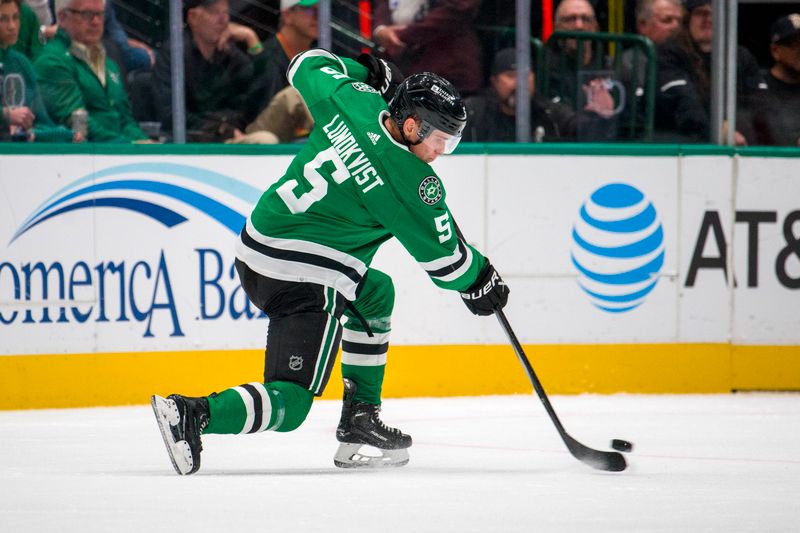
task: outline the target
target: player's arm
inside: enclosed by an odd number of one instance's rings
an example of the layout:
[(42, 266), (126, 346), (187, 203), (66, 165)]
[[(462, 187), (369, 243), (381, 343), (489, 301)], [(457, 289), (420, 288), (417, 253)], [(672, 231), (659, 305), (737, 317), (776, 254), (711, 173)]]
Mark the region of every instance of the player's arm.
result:
[(356, 81), (365, 82), (368, 76), (367, 68), (354, 60), (337, 56), (326, 50), (317, 48), (299, 54), (293, 58), (287, 71), (287, 78), (290, 84), (298, 90), (311, 110), (317, 102), (328, 98), (342, 86)]
[(474, 284), (487, 261), (479, 252), (464, 239), (454, 222), (448, 209), (443, 205), (441, 209), (431, 209), (418, 213), (416, 217), (406, 209), (398, 223), (398, 227), (393, 233), (438, 287), (449, 290), (464, 291)]
[(496, 308), (501, 308), (506, 304), (509, 290), (489, 261), (467, 242), (454, 220), (444, 200), (444, 192), (436, 176), (429, 176), (422, 181), (419, 188), (419, 198), (408, 198), (403, 208), (398, 210), (389, 225), (392, 232), (426, 272), (434, 283), (439, 287), (460, 292), (465, 305), (476, 315), (491, 315)]

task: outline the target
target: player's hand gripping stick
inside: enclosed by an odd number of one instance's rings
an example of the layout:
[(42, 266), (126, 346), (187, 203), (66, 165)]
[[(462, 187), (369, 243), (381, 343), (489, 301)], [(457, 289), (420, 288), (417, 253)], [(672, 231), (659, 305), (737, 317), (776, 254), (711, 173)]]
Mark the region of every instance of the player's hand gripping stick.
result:
[(491, 264), (487, 261), (475, 283), (465, 291), (460, 293), (463, 300), (468, 309), (475, 315), (486, 316), (493, 314), (496, 309), (501, 309), (506, 305), (510, 291), (505, 283)]

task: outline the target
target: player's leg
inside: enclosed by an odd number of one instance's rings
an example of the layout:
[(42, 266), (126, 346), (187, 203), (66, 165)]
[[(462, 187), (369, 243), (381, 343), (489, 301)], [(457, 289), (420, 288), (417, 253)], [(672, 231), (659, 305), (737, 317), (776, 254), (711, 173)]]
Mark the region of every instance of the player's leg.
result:
[[(391, 327), (391, 315), (394, 303), (394, 289), (390, 276), (371, 268), (354, 304), (357, 314), (348, 309), (344, 310), (347, 317), (342, 338), (342, 371), (344, 382), (344, 393), (342, 414), (337, 432), (337, 439), (342, 443), (334, 459), (336, 465), (342, 467), (402, 466), (408, 462), (407, 448), (411, 446), (411, 437), (394, 428), (386, 426), (379, 417), (382, 386), (387, 357)], [(364, 444), (378, 449), (381, 456), (369, 456), (359, 453)]]
[(380, 405), (382, 388), (391, 329), (391, 315), (393, 310), (395, 295), (391, 278), (383, 272), (370, 268), (356, 299), (352, 304), (360, 316), (355, 315), (349, 307), (344, 312), (347, 319), (345, 323), (342, 338), (342, 376), (357, 385), (353, 401)]
[(344, 298), (332, 289), (320, 285), (274, 280), (258, 275), (237, 260), (237, 267), (243, 287), (252, 301), (270, 317), (264, 383), (252, 382), (201, 398), (192, 398), (176, 395), (165, 398), (153, 396), (152, 403), (167, 449), (176, 471), (181, 474), (192, 474), (199, 468), (201, 447), (200, 435), (204, 433), (239, 434), (271, 430), (283, 432), (295, 429), (304, 421), (315, 395), (321, 395), (329, 378), (341, 337), (340, 319), (344, 306)]
[[(301, 425), (309, 411), (314, 397), (322, 394), (329, 378), (341, 337), (341, 327), (338, 318), (342, 308), (336, 309), (336, 294), (333, 289), (311, 284), (294, 284), (297, 290), (287, 291), (286, 300), (291, 302), (293, 314), (270, 317), (265, 364), (264, 383), (254, 382), (235, 387), (209, 397), (210, 421), (204, 433), (255, 433), (267, 430), (282, 432), (292, 431)], [(303, 294), (309, 291), (322, 291), (319, 299)], [(304, 299), (307, 305), (298, 305)], [(325, 299), (330, 300), (326, 308)]]
[(192, 474), (199, 469), (202, 448), (201, 435), (212, 433), (221, 434), (253, 433), (268, 430), (283, 432), (295, 429), (303, 422), (312, 405), (313, 395), (308, 389), (291, 382), (277, 382), (265, 384), (252, 382), (203, 397), (191, 397), (173, 394), (165, 398), (155, 395), (151, 399), (151, 404), (170, 458), (175, 470), (182, 475)]

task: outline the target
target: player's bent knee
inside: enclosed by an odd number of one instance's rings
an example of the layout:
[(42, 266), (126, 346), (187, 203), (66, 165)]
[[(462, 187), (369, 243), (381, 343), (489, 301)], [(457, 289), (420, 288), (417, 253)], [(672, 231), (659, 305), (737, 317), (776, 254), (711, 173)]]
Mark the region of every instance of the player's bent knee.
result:
[(278, 427), (274, 430), (278, 432), (289, 432), (298, 428), (304, 421), (311, 408), (314, 396), (312, 392), (294, 383), (282, 381), (269, 383), (265, 386), (271, 389), (277, 393), (277, 397), (281, 399), (283, 403), (282, 407), (284, 411), (283, 416), (283, 420)]

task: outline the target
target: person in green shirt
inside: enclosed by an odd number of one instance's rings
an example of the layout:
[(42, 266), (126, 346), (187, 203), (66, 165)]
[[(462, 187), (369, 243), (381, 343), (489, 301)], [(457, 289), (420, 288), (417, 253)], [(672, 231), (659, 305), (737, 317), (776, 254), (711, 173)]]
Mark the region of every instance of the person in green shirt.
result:
[(60, 124), (67, 126), (72, 124), (74, 113), (79, 110), (85, 110), (88, 115), (87, 141), (96, 142), (149, 142), (133, 117), (118, 65), (107, 57), (101, 41), (104, 28), (105, 0), (56, 0), (55, 7), (59, 28), (54, 37), (46, 46), (34, 63), (42, 94), (49, 113)]
[(6, 140), (52, 142), (71, 142), (73, 138), (73, 131), (54, 124), (47, 112), (38, 89), (32, 65), (28, 58), (14, 48), (18, 40), (20, 28), (20, 9), (17, 0), (0, 0), (0, 109), (0, 139)]
[[(293, 430), (303, 423), (315, 397), (324, 390), (341, 341), (345, 392), (341, 419), (336, 434), (340, 445), (333, 463), (342, 468), (401, 466), (407, 463), (412, 437), (384, 424), (379, 417), (382, 385), (389, 343), (394, 296), (392, 278), (369, 265), (380, 246), (394, 236), (440, 288), (459, 292), (467, 308), (476, 315), (490, 315), (505, 305), (510, 292), (490, 262), (463, 238), (447, 205), (444, 188), (430, 163), (457, 146), (466, 121), (466, 109), (454, 85), (432, 73), (414, 74), (397, 85), (397, 72), (384, 62), (363, 54), (356, 62), (316, 48), (297, 55), (288, 66), (288, 81), (299, 91), (313, 117), (315, 128), (283, 176), (261, 196), (236, 244), (236, 267), (242, 286), (252, 302), (269, 316), (264, 382), (247, 383), (206, 397), (152, 396), (151, 403), (172, 463), (179, 475), (193, 474), (200, 467), (201, 433), (230, 434)], [(359, 451), (364, 444), (379, 449), (381, 456), (368, 456)]]
[(44, 45), (39, 35), (40, 24), (38, 17), (33, 9), (26, 4), (18, 1), (20, 21), (19, 37), (14, 46), (15, 49), (27, 57), (29, 60), (34, 61), (41, 51)]

